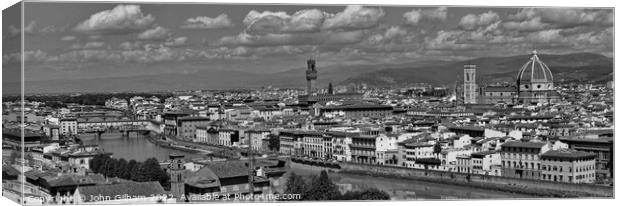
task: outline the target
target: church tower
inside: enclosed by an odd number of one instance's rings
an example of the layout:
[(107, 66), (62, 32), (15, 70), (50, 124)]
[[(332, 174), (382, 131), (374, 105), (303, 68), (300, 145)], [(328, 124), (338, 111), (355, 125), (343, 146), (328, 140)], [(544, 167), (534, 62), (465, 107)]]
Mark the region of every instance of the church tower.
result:
[(311, 58), (307, 60), (307, 68), (306, 72), (307, 86), (307, 94), (309, 97), (312, 93), (313, 84), (314, 82), (317, 78), (316, 61), (312, 58)]
[(477, 103), (476, 74), (476, 65), (464, 65), (464, 84), (463, 91), (464, 104), (475, 104)]
[(184, 161), (184, 155), (174, 154), (169, 155), (170, 161), (167, 170), (170, 177), (170, 191), (174, 196), (177, 200), (181, 200), (181, 197), (185, 196), (184, 185), (184, 178), (183, 174), (185, 170)]

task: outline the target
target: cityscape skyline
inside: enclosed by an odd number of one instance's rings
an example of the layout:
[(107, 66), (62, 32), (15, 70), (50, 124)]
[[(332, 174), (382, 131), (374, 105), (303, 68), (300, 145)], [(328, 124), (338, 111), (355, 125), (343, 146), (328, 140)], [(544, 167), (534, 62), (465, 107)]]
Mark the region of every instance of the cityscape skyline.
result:
[[(261, 5), (179, 4), (65, 3), (27, 2), (24, 20), (26, 81), (62, 80), (69, 76), (73, 79), (132, 76), (172, 73), (189, 74), (202, 71), (236, 71), (260, 73), (275, 73), (304, 67), (299, 63), (312, 56), (321, 62), (321, 67), (382, 64), (406, 64), (434, 60), (438, 61), (463, 60), (484, 57), (524, 55), (535, 49), (547, 54), (560, 54), (586, 52), (598, 53), (609, 57), (613, 56), (612, 41), (613, 10), (604, 8), (584, 9), (580, 8), (488, 7), (344, 6), (308, 5)], [(6, 43), (2, 67), (15, 69), (16, 52), (9, 49), (20, 32), (15, 22), (5, 22), (3, 37)], [(180, 15), (165, 15), (172, 12)]]
[(522, 7), (453, 7), (358, 5), (104, 3), (26, 2), (3, 9), (2, 197), (20, 204), (130, 204), (309, 201), (500, 200), (579, 198), (610, 199), (615, 198), (614, 157), (614, 8)]

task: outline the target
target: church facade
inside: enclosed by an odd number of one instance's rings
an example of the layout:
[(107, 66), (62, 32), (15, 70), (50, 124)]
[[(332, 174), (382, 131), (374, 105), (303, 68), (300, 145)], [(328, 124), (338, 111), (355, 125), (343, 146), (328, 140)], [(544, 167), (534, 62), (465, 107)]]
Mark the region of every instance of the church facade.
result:
[[(522, 66), (517, 74), (515, 85), (505, 86), (482, 86), (481, 85), (476, 103), (483, 104), (495, 104), (499, 103), (514, 104), (546, 104), (558, 102), (561, 98), (559, 94), (555, 89), (553, 75), (548, 66), (540, 60), (536, 51), (535, 50), (529, 60)], [(463, 71), (467, 73), (472, 71)]]

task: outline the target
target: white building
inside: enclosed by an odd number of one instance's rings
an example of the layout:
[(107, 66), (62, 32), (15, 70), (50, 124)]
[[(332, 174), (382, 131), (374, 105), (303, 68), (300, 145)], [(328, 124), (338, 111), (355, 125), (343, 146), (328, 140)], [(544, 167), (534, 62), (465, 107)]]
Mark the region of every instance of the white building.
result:
[(463, 148), (468, 145), (471, 145), (472, 141), (472, 137), (468, 135), (464, 135), (454, 139), (453, 143), (453, 147), (456, 148)]
[(64, 118), (59, 120), (60, 132), (63, 135), (77, 135), (78, 131), (78, 124), (77, 119), (71, 118)]
[(486, 151), (482, 152), (471, 153), (472, 173), (477, 174), (500, 176), (501, 174), (501, 154), (497, 151)]

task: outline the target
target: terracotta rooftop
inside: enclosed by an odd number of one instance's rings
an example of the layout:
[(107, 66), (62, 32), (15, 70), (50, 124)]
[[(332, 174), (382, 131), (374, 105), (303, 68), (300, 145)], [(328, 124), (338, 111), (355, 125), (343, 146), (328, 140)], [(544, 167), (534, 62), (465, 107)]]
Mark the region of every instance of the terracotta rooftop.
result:
[(597, 156), (595, 154), (586, 152), (573, 150), (569, 149), (561, 149), (559, 150), (552, 150), (548, 151), (541, 155), (541, 159), (551, 159), (572, 160), (580, 160), (589, 159), (593, 159)]
[(82, 196), (86, 202), (93, 201), (92, 197), (108, 196), (113, 198), (118, 195), (127, 195), (131, 197), (137, 196), (138, 197), (142, 196), (147, 197), (166, 194), (160, 183), (155, 181), (149, 182), (130, 182), (115, 184), (96, 185), (90, 186), (78, 187), (79, 193)]
[(540, 148), (547, 144), (543, 142), (527, 142), (515, 141), (511, 141), (503, 144), (502, 143), (502, 147), (508, 147), (527, 148)]

